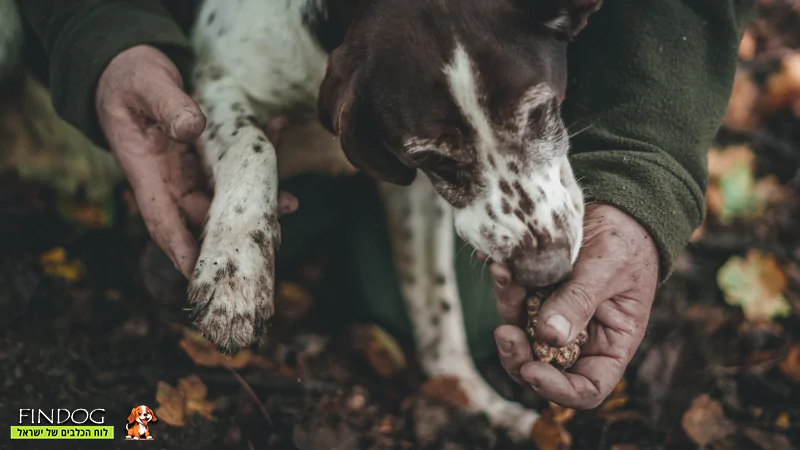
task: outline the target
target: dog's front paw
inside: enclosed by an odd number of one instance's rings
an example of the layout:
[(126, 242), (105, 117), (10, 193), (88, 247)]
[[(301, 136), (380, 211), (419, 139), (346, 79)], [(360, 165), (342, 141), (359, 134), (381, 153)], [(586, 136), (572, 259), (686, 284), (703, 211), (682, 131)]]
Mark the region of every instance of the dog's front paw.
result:
[(244, 205), (234, 206), (229, 214), (211, 214), (212, 220), (208, 222), (200, 254), (189, 287), (189, 300), (194, 307), (192, 318), (202, 335), (218, 346), (221, 352), (232, 353), (250, 345), (263, 333), (267, 320), (274, 312), (274, 256), (280, 240), (280, 231), (276, 214), (248, 215)]

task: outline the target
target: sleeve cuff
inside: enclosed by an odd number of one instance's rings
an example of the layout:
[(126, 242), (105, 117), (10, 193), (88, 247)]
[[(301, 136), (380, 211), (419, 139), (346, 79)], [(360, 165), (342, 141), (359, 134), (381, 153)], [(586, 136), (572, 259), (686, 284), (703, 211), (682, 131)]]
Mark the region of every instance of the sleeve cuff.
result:
[(106, 148), (107, 143), (98, 121), (94, 102), (97, 83), (105, 68), (116, 55), (129, 48), (139, 45), (150, 45), (164, 52), (173, 62), (180, 71), (186, 87), (191, 68), (192, 52), (187, 37), (162, 7), (147, 7), (137, 3), (115, 2), (94, 7), (85, 14), (75, 14), (69, 21), (51, 52), (50, 65), (51, 94), (56, 111), (68, 122), (75, 126), (97, 145)]
[(582, 188), (587, 201), (608, 204), (618, 208), (629, 215), (648, 231), (656, 244), (659, 255), (659, 283), (663, 283), (671, 274), (674, 261), (682, 253), (694, 229), (701, 224), (705, 213), (705, 197), (702, 189), (684, 169), (671, 158), (665, 158), (663, 154), (615, 150), (605, 150), (575, 154), (570, 157), (574, 172)]

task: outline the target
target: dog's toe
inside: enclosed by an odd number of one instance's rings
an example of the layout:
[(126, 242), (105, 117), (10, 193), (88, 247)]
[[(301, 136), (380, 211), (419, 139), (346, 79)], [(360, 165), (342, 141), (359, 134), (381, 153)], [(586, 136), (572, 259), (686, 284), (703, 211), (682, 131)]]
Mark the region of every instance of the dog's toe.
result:
[(238, 349), (250, 346), (266, 330), (266, 322), (274, 312), (274, 246), (277, 240), (266, 236), (274, 236), (263, 232), (239, 233), (227, 232), (208, 236), (202, 247), (200, 256), (189, 286), (189, 300), (193, 307), (190, 317), (203, 335), (225, 353), (235, 353)]

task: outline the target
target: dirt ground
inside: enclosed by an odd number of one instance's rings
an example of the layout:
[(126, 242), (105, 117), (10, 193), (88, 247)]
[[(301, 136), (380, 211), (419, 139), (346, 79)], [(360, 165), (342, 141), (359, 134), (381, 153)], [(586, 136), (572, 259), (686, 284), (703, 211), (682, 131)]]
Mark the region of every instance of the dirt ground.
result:
[[(83, 204), (80, 191), (72, 199), (7, 172), (0, 176), (0, 400), (1, 448), (128, 448), (132, 445), (169, 449), (241, 448), (314, 449), (397, 448), (463, 449), (515, 448), (504, 435), (491, 429), (484, 417), (467, 415), (457, 408), (458, 394), (446, 380), (424, 381), (409, 352), (373, 324), (333, 320), (320, 299), (322, 282), (330, 265), (324, 250), (285, 278), (278, 290), (278, 313), (266, 346), (226, 359), (191, 331), (184, 306), (185, 288), (150, 242), (127, 189), (121, 185), (103, 206)], [(635, 450), (664, 448), (761, 449), (800, 449), (800, 67), (800, 8), (796, 1), (763, 0), (758, 20), (751, 26), (740, 49), (741, 65), (727, 116), (709, 156), (708, 217), (677, 264), (675, 273), (659, 292), (646, 338), (614, 393), (597, 410), (578, 412), (543, 402), (513, 386), (497, 363), (481, 368), (500, 392), (541, 408), (544, 416), (526, 448)], [(105, 408), (107, 424), (117, 425), (115, 441), (50, 441), (12, 442), (5, 437), (8, 424), (16, 424), (19, 408)], [(137, 445), (119, 440), (130, 408), (143, 403), (154, 408), (159, 421), (151, 426), (155, 441)]]

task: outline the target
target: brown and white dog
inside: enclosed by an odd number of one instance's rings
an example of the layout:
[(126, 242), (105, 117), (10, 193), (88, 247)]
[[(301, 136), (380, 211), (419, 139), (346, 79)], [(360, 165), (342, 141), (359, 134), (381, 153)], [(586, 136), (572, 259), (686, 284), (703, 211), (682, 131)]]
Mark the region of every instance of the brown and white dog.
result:
[[(208, 128), (198, 143), (215, 191), (189, 293), (200, 332), (223, 348), (234, 349), (252, 344), (273, 312), (274, 255), (281, 238), (276, 214), (279, 177), (291, 158), (305, 159), (305, 170), (347, 169), (348, 163), (381, 182), (398, 268), (422, 366), (429, 376), (458, 376), (473, 410), (486, 413), (491, 422), (519, 438), (527, 437), (539, 415), (501, 397), (481, 378), (470, 357), (455, 279), (453, 228), (468, 244), (510, 267), (516, 281), (529, 287), (547, 286), (569, 275), (582, 241), (583, 197), (568, 160), (569, 138), (559, 113), (566, 86), (566, 46), (599, 7), (602, 0), (205, 0), (192, 35), (198, 59), (194, 74), (194, 95), (206, 115)], [(264, 134), (264, 126), (276, 117), (286, 117), (292, 124), (278, 153)]]
[(149, 432), (149, 422), (155, 422), (158, 420), (153, 411), (148, 407), (143, 404), (132, 409), (128, 417), (126, 427), (127, 434), (125, 440), (152, 440), (153, 438)]

